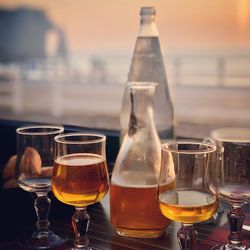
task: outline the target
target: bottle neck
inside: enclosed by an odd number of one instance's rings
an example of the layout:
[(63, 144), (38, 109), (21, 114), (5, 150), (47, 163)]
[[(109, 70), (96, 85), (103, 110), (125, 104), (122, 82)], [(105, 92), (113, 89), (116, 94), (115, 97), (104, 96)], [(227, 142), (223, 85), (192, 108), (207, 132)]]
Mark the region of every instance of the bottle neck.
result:
[(138, 36), (141, 37), (158, 37), (159, 34), (158, 31), (155, 21), (155, 15), (153, 14), (141, 14), (140, 27), (140, 28)]
[(129, 134), (130, 136), (137, 132), (142, 131), (140, 130), (147, 131), (155, 128), (153, 116), (153, 111), (152, 102), (155, 89), (155, 87), (135, 88), (132, 87), (130, 90), (131, 102), (131, 109), (129, 125)]

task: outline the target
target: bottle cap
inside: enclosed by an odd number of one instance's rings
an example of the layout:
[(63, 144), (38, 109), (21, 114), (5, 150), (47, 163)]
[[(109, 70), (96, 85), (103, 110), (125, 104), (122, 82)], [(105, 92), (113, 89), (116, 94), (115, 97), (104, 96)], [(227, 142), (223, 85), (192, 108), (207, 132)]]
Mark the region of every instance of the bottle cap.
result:
[(141, 7), (140, 15), (155, 15), (156, 13), (156, 11), (154, 7)]

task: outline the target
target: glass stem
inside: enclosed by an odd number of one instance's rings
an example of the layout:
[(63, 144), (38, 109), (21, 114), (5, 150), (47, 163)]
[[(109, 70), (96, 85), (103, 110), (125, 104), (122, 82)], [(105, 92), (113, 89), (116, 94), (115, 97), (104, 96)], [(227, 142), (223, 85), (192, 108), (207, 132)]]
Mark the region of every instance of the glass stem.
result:
[(178, 240), (179, 244), (181, 250), (193, 250), (196, 243), (197, 237), (197, 232), (194, 228), (192, 224), (182, 224), (182, 227), (178, 230), (177, 235)]
[(36, 224), (38, 232), (41, 231), (48, 231), (49, 226), (50, 224), (48, 218), (49, 212), (50, 210), (51, 200), (48, 198), (47, 193), (37, 193), (37, 197), (34, 203), (34, 205), (38, 219)]
[(90, 217), (87, 212), (86, 209), (86, 207), (82, 208), (76, 208), (74, 215), (72, 217), (72, 222), (73, 228), (75, 235), (75, 239), (73, 243), (76, 248), (82, 249), (86, 248), (87, 249), (89, 242), (87, 235), (88, 227), (89, 227)]
[[(233, 247), (236, 246), (241, 246), (242, 244), (242, 238), (241, 233), (243, 224), (245, 217), (244, 213), (241, 210), (241, 206), (231, 206), (231, 210), (228, 214), (227, 216), (228, 218), (228, 222), (230, 226), (230, 234), (228, 238), (229, 240), (229, 245)], [(234, 247), (233, 249), (235, 249)]]

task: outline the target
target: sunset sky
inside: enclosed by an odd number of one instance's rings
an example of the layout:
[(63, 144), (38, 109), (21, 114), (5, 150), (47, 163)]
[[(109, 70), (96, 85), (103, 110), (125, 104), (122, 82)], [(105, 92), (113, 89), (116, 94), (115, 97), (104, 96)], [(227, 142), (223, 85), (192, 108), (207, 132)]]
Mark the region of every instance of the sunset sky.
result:
[(157, 13), (156, 19), (160, 35), (162, 47), (167, 50), (190, 49), (231, 49), (243, 49), (250, 48), (250, 0), (219, 0), (215, 1), (203, 0), (133, 0), (53, 0), (44, 0), (40, 1), (30, 0), (0, 0), (0, 8), (33, 7), (45, 10), (49, 18), (63, 28), (66, 35), (69, 48), (73, 51), (81, 49), (93, 51), (114, 50), (127, 51), (134, 47), (134, 43), (139, 29), (139, 11), (141, 6), (155, 6)]

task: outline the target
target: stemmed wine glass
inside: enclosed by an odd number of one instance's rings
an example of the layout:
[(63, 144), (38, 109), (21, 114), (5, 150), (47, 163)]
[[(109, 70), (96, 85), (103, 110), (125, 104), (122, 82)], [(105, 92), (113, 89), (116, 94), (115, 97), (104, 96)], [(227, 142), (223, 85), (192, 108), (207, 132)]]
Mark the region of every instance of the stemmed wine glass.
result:
[(75, 239), (73, 243), (74, 247), (71, 249), (95, 249), (92, 247), (88, 247), (89, 241), (87, 237), (87, 232), (90, 218), (86, 210), (87, 206), (100, 201), (108, 191), (109, 187), (109, 178), (107, 169), (105, 148), (106, 144), (106, 137), (100, 134), (72, 133), (55, 136), (55, 166), (53, 170), (52, 185), (52, 189), (57, 199), (64, 203), (75, 207), (75, 212), (72, 218), (72, 224), (75, 235)]
[(230, 229), (230, 234), (228, 238), (229, 242), (224, 245), (217, 245), (212, 248), (214, 250), (244, 250), (249, 249), (246, 245), (242, 243), (242, 239), (241, 232), (245, 217), (245, 215), (241, 209), (245, 204), (250, 203), (250, 134), (242, 134), (240, 130), (235, 130), (225, 129), (221, 131), (218, 129), (212, 133), (213, 140), (215, 140), (218, 150), (217, 162), (218, 164), (217, 168), (220, 169), (220, 173), (219, 192), (220, 198), (230, 205), (230, 211), (227, 216)]
[(60, 126), (49, 126), (46, 125), (42, 126), (37, 126), (21, 127), (16, 130), (17, 136), (17, 155), (16, 170), (15, 172), (18, 185), (26, 191), (36, 193), (37, 197), (35, 200), (34, 205), (37, 216), (36, 231), (25, 235), (20, 239), (20, 243), (27, 248), (38, 249), (46, 249), (53, 248), (62, 244), (67, 240), (65, 237), (58, 236), (49, 229), (50, 224), (48, 218), (51, 201), (47, 195), (51, 188), (51, 181), (54, 158), (54, 137), (64, 131), (64, 128)]
[[(205, 221), (211, 217), (215, 212), (218, 206), (217, 174), (216, 169), (212, 165), (216, 147), (212, 145), (196, 142), (180, 142), (175, 141), (171, 142), (168, 142), (162, 145), (162, 152), (161, 169), (158, 187), (158, 196), (160, 208), (163, 215), (174, 221), (181, 222), (182, 225), (177, 234), (180, 249), (187, 250), (195, 249), (194, 248), (197, 237), (197, 233), (193, 227), (193, 223)], [(174, 187), (171, 191), (167, 188), (170, 184)]]

